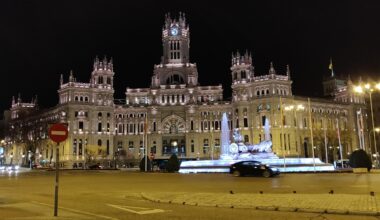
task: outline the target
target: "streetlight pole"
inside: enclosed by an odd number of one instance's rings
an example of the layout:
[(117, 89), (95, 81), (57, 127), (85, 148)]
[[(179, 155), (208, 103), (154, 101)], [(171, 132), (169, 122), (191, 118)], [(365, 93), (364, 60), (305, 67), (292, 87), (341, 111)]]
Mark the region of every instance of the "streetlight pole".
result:
[(316, 172), (315, 161), (314, 149), (313, 134), (312, 120), (311, 115), (311, 109), (310, 98), (308, 98), (309, 115), (309, 120), (310, 126), (309, 124), (310, 129), (311, 141), (312, 148), (313, 164), (314, 168), (314, 172)]
[[(369, 90), (370, 104), (371, 113), (372, 125), (372, 130), (375, 131), (374, 119), (373, 112), (372, 97), (372, 90), (373, 89)], [(374, 146), (376, 156), (378, 152), (377, 150), (377, 146), (375, 132), (373, 132)]]

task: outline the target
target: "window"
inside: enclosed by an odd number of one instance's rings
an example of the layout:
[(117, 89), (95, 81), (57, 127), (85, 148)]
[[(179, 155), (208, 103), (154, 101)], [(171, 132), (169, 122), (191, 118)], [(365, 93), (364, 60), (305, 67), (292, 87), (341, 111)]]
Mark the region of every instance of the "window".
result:
[(77, 139), (74, 139), (73, 142), (73, 155), (76, 155), (77, 153)]
[(243, 71), (241, 73), (241, 78), (244, 79), (246, 78), (246, 73), (247, 72)]
[(111, 78), (109, 77), (107, 77), (107, 84), (111, 84)]
[(134, 142), (133, 141), (129, 141), (128, 147), (129, 149), (133, 149), (134, 147)]
[(190, 125), (190, 130), (194, 130), (194, 125), (193, 120), (191, 120)]
[(107, 132), (110, 132), (110, 123), (107, 123)]
[(73, 100), (78, 101), (78, 96), (75, 96), (75, 99)]
[(245, 116), (243, 123), (244, 121), (244, 127), (246, 127), (247, 129), (248, 125), (248, 120)]
[(78, 126), (80, 130), (83, 130), (83, 121), (79, 121), (79, 126)]
[(102, 123), (99, 122), (98, 125), (98, 132), (101, 132), (102, 130)]
[(100, 111), (98, 114), (98, 117), (102, 117), (102, 113)]
[(203, 155), (204, 154), (208, 153), (209, 148), (208, 139), (204, 139), (203, 151)]
[(266, 115), (262, 116), (262, 126), (265, 126), (266, 116), (264, 116)]
[(98, 77), (98, 84), (103, 84), (103, 77), (99, 76), (101, 77)]
[(191, 153), (194, 153), (195, 149), (194, 148), (194, 140), (191, 140)]
[(248, 135), (244, 135), (244, 143), (249, 143), (249, 136)]
[(98, 139), (98, 143), (97, 143), (99, 147), (102, 146), (102, 140), (100, 139)]
[(156, 131), (156, 122), (154, 120), (153, 125), (153, 131)]
[(85, 100), (85, 102), (88, 102), (88, 97), (86, 95)]

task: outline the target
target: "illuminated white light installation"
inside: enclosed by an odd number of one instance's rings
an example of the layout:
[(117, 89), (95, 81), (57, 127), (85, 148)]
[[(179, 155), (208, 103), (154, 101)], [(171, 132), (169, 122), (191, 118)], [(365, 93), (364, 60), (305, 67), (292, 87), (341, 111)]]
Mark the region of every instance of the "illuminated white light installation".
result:
[(239, 161), (250, 160), (260, 161), (261, 163), (266, 164), (278, 169), (281, 172), (307, 172), (334, 171), (334, 165), (324, 163), (318, 158), (278, 158), (272, 151), (272, 142), (270, 136), (269, 120), (266, 118), (264, 126), (265, 140), (256, 145), (244, 145), (239, 129), (234, 129), (233, 138), (234, 143), (230, 143), (230, 132), (226, 113), (223, 113), (222, 117), (221, 132), (221, 155), (219, 160), (207, 160), (185, 161), (181, 162), (179, 173), (212, 173), (229, 172), (231, 165)]

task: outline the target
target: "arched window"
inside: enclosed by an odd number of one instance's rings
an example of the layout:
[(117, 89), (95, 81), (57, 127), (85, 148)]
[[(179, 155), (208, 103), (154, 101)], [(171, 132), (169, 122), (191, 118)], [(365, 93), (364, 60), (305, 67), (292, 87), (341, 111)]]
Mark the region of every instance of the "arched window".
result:
[(98, 117), (102, 117), (102, 113), (100, 111), (98, 114)]
[(258, 96), (260, 96), (260, 91), (257, 91), (256, 94)]
[(98, 78), (98, 84), (103, 84), (103, 78), (104, 77), (100, 76)]
[(246, 77), (246, 73), (247, 72), (243, 71), (241, 73), (241, 79), (245, 79)]
[(102, 146), (102, 140), (100, 139), (98, 139), (98, 145), (99, 147)]
[(80, 101), (83, 102), (83, 96), (80, 96)]
[(101, 132), (102, 130), (102, 123), (99, 122), (98, 125), (98, 132)]
[(177, 74), (173, 74), (169, 76), (166, 81), (166, 84), (174, 85), (179, 84), (184, 84), (184, 80), (183, 80), (182, 76), (181, 76)]
[(78, 96), (75, 96), (75, 99), (73, 100), (78, 101)]
[(85, 100), (85, 102), (88, 102), (88, 97), (86, 95)]
[(111, 78), (109, 77), (107, 77), (107, 84), (111, 84)]

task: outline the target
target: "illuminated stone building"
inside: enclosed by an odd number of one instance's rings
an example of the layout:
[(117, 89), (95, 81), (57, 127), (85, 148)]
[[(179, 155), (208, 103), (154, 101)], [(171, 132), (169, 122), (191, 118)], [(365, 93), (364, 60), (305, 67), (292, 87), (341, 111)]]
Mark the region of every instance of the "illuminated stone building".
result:
[(263, 128), (265, 119), (269, 119), (274, 152), (281, 157), (312, 157), (311, 132), (312, 127), (314, 140), (314, 155), (325, 160), (326, 150), (329, 160), (337, 159), (339, 154), (337, 131), (339, 126), (343, 157), (359, 146), (365, 148), (367, 139), (365, 118), (366, 112), (362, 97), (358, 97), (351, 93), (347, 84), (346, 91), (335, 89), (336, 100), (312, 98), (309, 106), (307, 97), (296, 96), (292, 92), (292, 84), (290, 66), (285, 67), (286, 72), (280, 74), (276, 71), (273, 63), (269, 64), (268, 74), (259, 74), (255, 72), (251, 53), (234, 53), (231, 58), (232, 100), (223, 100), (223, 89), (221, 85), (203, 86), (198, 82), (198, 70), (196, 64), (190, 62), (190, 30), (184, 15), (180, 14), (179, 19), (173, 19), (167, 14), (162, 31), (163, 54), (160, 63), (155, 65), (150, 86), (145, 88), (125, 88), (125, 103), (115, 103), (113, 82), (115, 74), (112, 61), (105, 58), (103, 60), (95, 59), (89, 82), (83, 83), (77, 82), (72, 71), (67, 82), (61, 77), (59, 93), (59, 104), (49, 109), (38, 110), (35, 101), (29, 104), (14, 100), (10, 110), (11, 118), (8, 122), (8, 134), (5, 139), (7, 146), (5, 153), (8, 163), (12, 154), (12, 163), (27, 163), (29, 155), (41, 163), (54, 163), (55, 145), (47, 137), (48, 124), (58, 122), (68, 123), (69, 137), (60, 147), (62, 167), (83, 167), (86, 162), (102, 161), (110, 166), (115, 159), (118, 163), (136, 160), (142, 157), (145, 145), (156, 159), (165, 159), (174, 153), (185, 159), (217, 159), (220, 151), (220, 140), (221, 118), (224, 112), (228, 113), (230, 128), (239, 128), (246, 143), (256, 144), (265, 139)]

